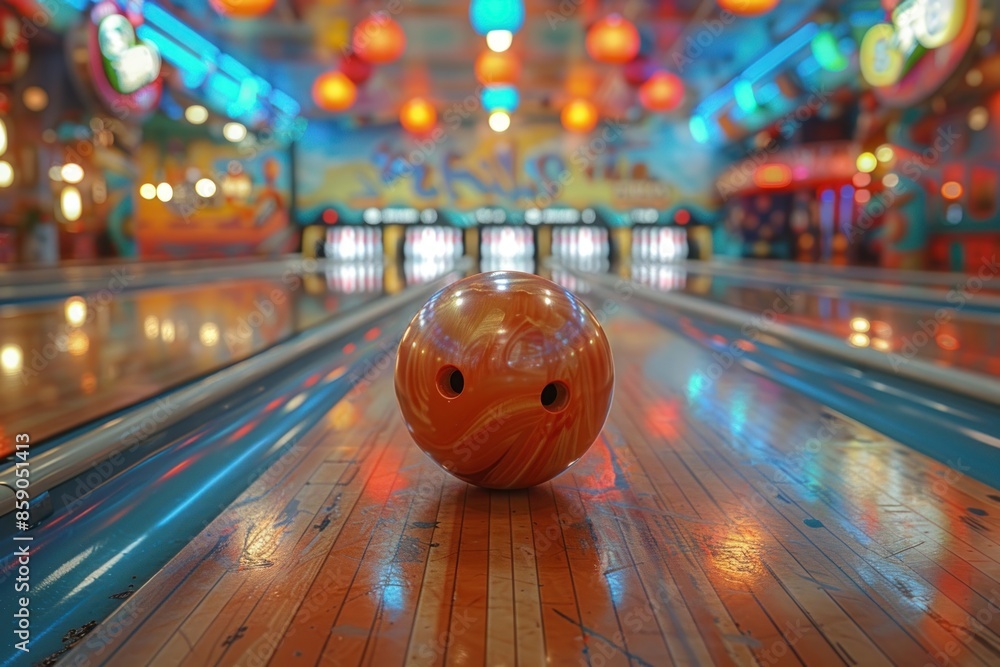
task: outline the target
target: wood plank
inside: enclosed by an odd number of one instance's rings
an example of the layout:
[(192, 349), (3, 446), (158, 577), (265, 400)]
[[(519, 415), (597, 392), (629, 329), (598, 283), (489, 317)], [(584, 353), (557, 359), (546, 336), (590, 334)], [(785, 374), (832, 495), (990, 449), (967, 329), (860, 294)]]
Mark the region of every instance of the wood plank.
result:
[(510, 522), (510, 493), (491, 490), (489, 518), (488, 595), (487, 599), (488, 615), (485, 659), (487, 664), (503, 667), (515, 665), (517, 656), (515, 622), (514, 587), (512, 555), (512, 532)]
[(529, 495), (525, 490), (510, 494), (511, 546), (512, 581), (514, 589), (514, 617), (516, 637), (516, 661), (519, 666), (538, 665), (545, 663), (545, 647), (538, 573), (536, 562), (529, 555), (534, 546), (534, 538), (532, 530)]
[(444, 664), (445, 650), (451, 643), (450, 625), (452, 614), (456, 613), (460, 628), (465, 628), (469, 622), (466, 610), (454, 610), (452, 601), (457, 571), (458, 536), (463, 518), (465, 501), (468, 485), (448, 477), (441, 482), (441, 502), (431, 537), (432, 542), (438, 545), (434, 553), (429, 555), (419, 590), (419, 599), (407, 650), (405, 664), (417, 667)]

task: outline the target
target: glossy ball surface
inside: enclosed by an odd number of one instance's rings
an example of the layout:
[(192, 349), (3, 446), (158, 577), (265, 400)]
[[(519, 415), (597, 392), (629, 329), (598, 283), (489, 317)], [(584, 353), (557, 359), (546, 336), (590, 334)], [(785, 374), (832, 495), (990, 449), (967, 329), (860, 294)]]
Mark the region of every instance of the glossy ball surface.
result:
[(404, 420), (416, 444), (444, 469), (460, 479), (479, 486), (496, 489), (519, 489), (541, 484), (555, 477), (581, 458), (597, 438), (608, 416), (613, 391), (614, 373), (610, 345), (594, 314), (568, 290), (535, 275), (513, 272), (482, 273), (456, 282), (435, 294), (411, 321), (400, 342), (395, 369), (395, 391)]

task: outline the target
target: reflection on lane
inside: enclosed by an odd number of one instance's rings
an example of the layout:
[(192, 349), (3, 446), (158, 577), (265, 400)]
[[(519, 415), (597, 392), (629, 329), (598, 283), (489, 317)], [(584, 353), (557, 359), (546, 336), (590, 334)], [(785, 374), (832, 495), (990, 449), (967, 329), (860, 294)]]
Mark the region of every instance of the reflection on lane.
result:
[[(934, 291), (946, 291), (966, 283), (974, 276), (967, 274), (911, 270), (889, 269), (848, 265), (809, 264), (782, 260), (757, 260), (717, 257), (708, 262), (688, 261), (688, 267), (698, 273), (700, 267), (714, 271), (738, 271), (745, 274), (751, 272), (764, 276), (778, 277), (791, 281), (803, 278), (820, 281), (838, 281), (888, 286), (919, 287)], [(984, 273), (978, 277), (985, 278), (982, 290), (985, 294), (1000, 295), (1000, 280), (993, 280), (1000, 272), (995, 257), (984, 257), (979, 267)]]
[(108, 300), (74, 297), (33, 307), (0, 309), (0, 369), (0, 422), (3, 426), (2, 454), (12, 451), (12, 433), (28, 432), (35, 443), (81, 423), (154, 396), (171, 387), (232, 364), (319, 323), (336, 313), (379, 297), (382, 281), (324, 280), (322, 276), (290, 274), (280, 278), (238, 280), (191, 287), (153, 289), (119, 294)]
[[(772, 323), (798, 326), (830, 335), (858, 348), (868, 348), (891, 355), (895, 363), (903, 364), (912, 359), (919, 359), (940, 365), (992, 376), (1000, 376), (1000, 316), (966, 312), (963, 307), (973, 296), (966, 295), (934, 307), (895, 303), (889, 300), (873, 301), (818, 294), (806, 283), (765, 286), (747, 283), (738, 278), (689, 272), (676, 264), (634, 264), (627, 268), (628, 281), (664, 292), (675, 291), (739, 309), (747, 313), (747, 326), (762, 333)], [(557, 279), (572, 290), (582, 286), (564, 272), (556, 272)]]

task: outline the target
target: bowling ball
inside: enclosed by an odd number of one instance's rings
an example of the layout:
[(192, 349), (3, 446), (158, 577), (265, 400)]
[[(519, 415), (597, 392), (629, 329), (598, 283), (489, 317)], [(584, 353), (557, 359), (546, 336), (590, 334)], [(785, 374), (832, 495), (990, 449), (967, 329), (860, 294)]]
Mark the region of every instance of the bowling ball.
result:
[(606, 337), (594, 314), (572, 294), (557, 284), (531, 274), (501, 271), (475, 275), (456, 282), (436, 293), (413, 318), (400, 341), (395, 368), (395, 392), (405, 423), (416, 444), (446, 471), (466, 482), (492, 489), (522, 489), (551, 480), (582, 457), (599, 435), (609, 413), (614, 381), (612, 353)]

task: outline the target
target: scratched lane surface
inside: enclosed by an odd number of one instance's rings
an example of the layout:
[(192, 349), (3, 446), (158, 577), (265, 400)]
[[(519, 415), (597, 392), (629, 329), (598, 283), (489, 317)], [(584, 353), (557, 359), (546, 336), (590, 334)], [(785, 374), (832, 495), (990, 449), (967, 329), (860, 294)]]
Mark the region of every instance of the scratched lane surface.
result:
[(602, 437), (576, 467), (544, 486), (516, 493), (482, 491), (447, 477), (411, 444), (398, 415), (389, 370), (338, 404), (316, 430), (243, 494), (159, 573), (65, 658), (65, 664), (248, 665), (604, 665), (997, 665), (1000, 656), (1000, 492), (847, 420), (787, 389), (735, 367), (712, 383), (699, 373), (712, 362), (703, 350), (625, 309), (607, 326), (616, 356), (618, 382), (612, 414)]

